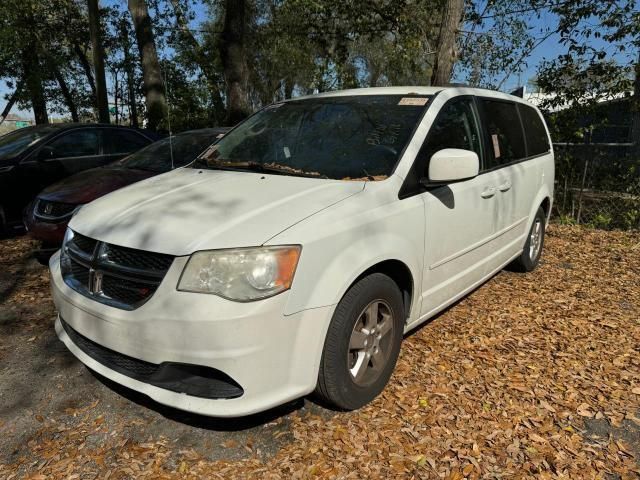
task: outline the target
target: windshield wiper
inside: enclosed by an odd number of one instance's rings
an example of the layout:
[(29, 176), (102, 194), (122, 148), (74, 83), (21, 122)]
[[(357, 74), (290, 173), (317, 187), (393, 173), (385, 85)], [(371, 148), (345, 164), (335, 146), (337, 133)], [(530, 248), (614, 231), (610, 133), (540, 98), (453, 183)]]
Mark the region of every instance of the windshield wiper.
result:
[(275, 164), (266, 164), (254, 161), (231, 162), (207, 161), (205, 168), (212, 168), (216, 169), (237, 171), (242, 170), (246, 170), (261, 173), (267, 173), (280, 175), (293, 176), (316, 178), (328, 178), (327, 176), (316, 173), (307, 172), (283, 165), (282, 166)]

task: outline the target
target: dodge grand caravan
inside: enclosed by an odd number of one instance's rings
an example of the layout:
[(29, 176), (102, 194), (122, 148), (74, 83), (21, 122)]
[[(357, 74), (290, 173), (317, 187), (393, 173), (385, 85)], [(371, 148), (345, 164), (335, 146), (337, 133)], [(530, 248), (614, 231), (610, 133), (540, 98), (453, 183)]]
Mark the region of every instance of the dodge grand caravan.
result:
[(392, 374), (404, 334), (457, 300), (508, 265), (529, 272), (539, 263), (552, 200), (554, 160), (547, 128), (539, 112), (521, 99), (497, 92), (464, 88), (391, 87), (333, 92), (273, 104), (254, 114), (201, 154), (193, 165), (131, 185), (86, 205), (71, 219), (61, 251), (50, 259), (53, 295), (59, 313), (55, 331), (71, 352), (92, 370), (169, 406), (210, 416), (236, 416), (254, 413), (311, 393), (340, 409), (357, 409), (377, 397)]

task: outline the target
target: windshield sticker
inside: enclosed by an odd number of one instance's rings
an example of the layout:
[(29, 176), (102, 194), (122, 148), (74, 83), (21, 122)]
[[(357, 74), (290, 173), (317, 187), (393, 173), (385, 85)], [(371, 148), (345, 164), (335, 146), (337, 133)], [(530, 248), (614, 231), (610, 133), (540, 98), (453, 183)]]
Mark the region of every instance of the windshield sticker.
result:
[(491, 135), (493, 146), (494, 152), (494, 156), (496, 159), (500, 158), (501, 154), (500, 149), (498, 136), (497, 134), (493, 134)]
[(405, 106), (422, 106), (426, 105), (429, 100), (429, 98), (425, 97), (402, 97), (399, 102), (398, 105)]

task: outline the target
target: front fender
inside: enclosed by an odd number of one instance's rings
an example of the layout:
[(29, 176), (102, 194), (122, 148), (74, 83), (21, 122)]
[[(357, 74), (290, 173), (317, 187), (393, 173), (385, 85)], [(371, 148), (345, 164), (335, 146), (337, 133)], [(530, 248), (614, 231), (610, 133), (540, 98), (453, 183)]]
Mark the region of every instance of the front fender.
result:
[(341, 207), (325, 211), (291, 228), (271, 240), (270, 244), (303, 244), (303, 249), (285, 314), (292, 314), (302, 310), (337, 304), (354, 281), (365, 271), (378, 263), (388, 260), (398, 260), (408, 267), (413, 279), (413, 292), (410, 318), (418, 315), (420, 310), (419, 302), (422, 279), (422, 270), (424, 254), (424, 202), (420, 196), (394, 201), (377, 206), (363, 194), (358, 201), (345, 202)]

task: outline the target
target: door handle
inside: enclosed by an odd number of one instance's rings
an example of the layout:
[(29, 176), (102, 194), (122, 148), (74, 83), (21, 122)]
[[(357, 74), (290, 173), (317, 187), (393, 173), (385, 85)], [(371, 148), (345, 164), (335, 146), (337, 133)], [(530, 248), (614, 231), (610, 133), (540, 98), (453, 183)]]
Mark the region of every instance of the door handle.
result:
[(481, 193), (481, 197), (484, 198), (490, 198), (494, 196), (496, 192), (496, 191), (495, 187), (488, 187)]
[(510, 181), (508, 180), (502, 184), (498, 186), (498, 188), (501, 192), (505, 192), (511, 189), (512, 185)]

